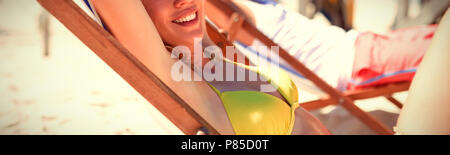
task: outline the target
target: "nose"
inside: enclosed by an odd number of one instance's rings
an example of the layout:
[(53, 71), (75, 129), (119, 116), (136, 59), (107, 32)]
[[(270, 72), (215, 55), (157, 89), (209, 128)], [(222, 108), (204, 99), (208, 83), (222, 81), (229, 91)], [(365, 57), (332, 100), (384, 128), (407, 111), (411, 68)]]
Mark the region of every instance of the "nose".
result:
[(174, 3), (175, 8), (181, 8), (187, 4), (191, 3), (193, 0), (175, 0)]

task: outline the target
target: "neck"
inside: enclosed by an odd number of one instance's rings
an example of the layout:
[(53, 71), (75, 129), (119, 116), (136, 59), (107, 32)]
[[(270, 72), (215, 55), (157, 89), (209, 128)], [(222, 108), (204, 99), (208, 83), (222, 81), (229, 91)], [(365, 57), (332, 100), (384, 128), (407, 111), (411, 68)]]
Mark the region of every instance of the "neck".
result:
[[(209, 46), (215, 45), (213, 41), (207, 36), (209, 35), (205, 35), (202, 39), (201, 42), (197, 42), (195, 43), (191, 46), (189, 48), (191, 52), (191, 63), (194, 64), (195, 56), (193, 55), (197, 54), (201, 54), (201, 65), (203, 68), (210, 60), (209, 58), (205, 57), (204, 53), (204, 49)], [(199, 46), (196, 48), (198, 48), (196, 52), (195, 46)], [(200, 56), (196, 56), (199, 57), (200, 57)]]

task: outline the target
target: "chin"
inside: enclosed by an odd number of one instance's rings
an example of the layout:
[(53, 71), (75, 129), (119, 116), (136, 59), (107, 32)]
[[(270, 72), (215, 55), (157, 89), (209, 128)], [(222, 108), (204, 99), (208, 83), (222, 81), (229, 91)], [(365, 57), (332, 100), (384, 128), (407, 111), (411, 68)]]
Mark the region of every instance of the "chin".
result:
[(187, 35), (182, 38), (191, 38), (183, 41), (186, 45), (193, 45), (196, 38), (197, 39), (203, 39), (203, 36), (205, 35), (201, 34), (197, 34), (193, 35), (195, 34), (189, 34), (191, 35)]
[[(201, 30), (197, 30), (193, 32), (187, 32), (175, 34), (167, 38), (176, 38), (176, 40), (174, 39), (172, 39), (172, 41), (168, 41), (169, 44), (176, 46), (186, 46), (190, 47), (194, 45), (194, 42), (196, 38), (203, 39), (204, 35), (204, 32)], [(171, 39), (163, 39), (165, 40), (169, 40)]]

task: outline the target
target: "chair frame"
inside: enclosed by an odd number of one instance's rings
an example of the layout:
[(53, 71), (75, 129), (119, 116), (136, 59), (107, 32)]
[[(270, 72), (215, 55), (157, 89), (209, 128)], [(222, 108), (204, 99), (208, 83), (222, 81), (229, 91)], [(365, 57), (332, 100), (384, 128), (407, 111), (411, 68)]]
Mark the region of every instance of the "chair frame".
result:
[(329, 96), (313, 101), (301, 103), (300, 106), (310, 111), (319, 109), (331, 105), (339, 105), (343, 107), (348, 111), (359, 119), (378, 134), (385, 134), (389, 135), (394, 133), (391, 129), (368, 113), (358, 107), (353, 103), (357, 100), (383, 96), (399, 108), (403, 108), (401, 102), (392, 97), (392, 94), (408, 90), (411, 84), (410, 82), (403, 82), (390, 84), (376, 87), (366, 88), (351, 91), (341, 92), (328, 84), (313, 72), (282, 48), (262, 33), (250, 22), (246, 18), (244, 11), (231, 1), (227, 0), (212, 0), (206, 2), (206, 7), (208, 7), (207, 15), (214, 21), (214, 16), (219, 14), (228, 17), (228, 28), (224, 27), (224, 31), (229, 41), (237, 40), (241, 41), (258, 39), (259, 40), (268, 47), (275, 46), (280, 47), (279, 56), (287, 62), (296, 71), (300, 73), (327, 94)]
[[(76, 36), (101, 59), (117, 73), (139, 93), (156, 108), (184, 133), (189, 135), (196, 134), (201, 128), (206, 128), (210, 134), (220, 134), (216, 129), (203, 118), (191, 107), (156, 76), (115, 39), (114, 36), (107, 31), (97, 23), (78, 6), (71, 0), (36, 0)], [(391, 96), (392, 93), (408, 90), (410, 83), (401, 83), (355, 91), (342, 93), (330, 86), (284, 50), (280, 47), (280, 57), (284, 59), (297, 71), (302, 74), (329, 95), (329, 97), (314, 101), (300, 104), (302, 107), (308, 110), (312, 110), (335, 104), (341, 105), (348, 110), (366, 124), (380, 134), (394, 134), (391, 130), (370, 115), (353, 104), (355, 100), (383, 96), (392, 101), (400, 106), (401, 104)], [(244, 31), (251, 34), (256, 38), (260, 39), (266, 46), (278, 46), (275, 43), (260, 32), (251, 24), (244, 17), (237, 6), (229, 1), (216, 0), (207, 2), (208, 7), (216, 7), (217, 13), (224, 13), (230, 17), (232, 31), (227, 31), (229, 35), (225, 37), (217, 31), (211, 24), (207, 23), (207, 31), (211, 38), (217, 45), (223, 49), (227, 46), (233, 46), (231, 41), (243, 39), (239, 33)]]
[(88, 47), (127, 82), (139, 93), (165, 116), (185, 134), (190, 135), (196, 134), (201, 129), (206, 128), (210, 134), (221, 134), (203, 118), (181, 98), (166, 85), (151, 71), (146, 67), (125, 48), (107, 31), (86, 14), (73, 0), (36, 0), (64, 25)]

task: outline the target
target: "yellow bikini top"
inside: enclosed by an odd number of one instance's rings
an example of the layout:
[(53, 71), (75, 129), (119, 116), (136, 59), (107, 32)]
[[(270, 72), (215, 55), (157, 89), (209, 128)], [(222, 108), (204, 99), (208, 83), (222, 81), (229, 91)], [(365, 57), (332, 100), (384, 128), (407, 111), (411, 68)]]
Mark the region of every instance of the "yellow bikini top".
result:
[(235, 133), (238, 135), (290, 135), (292, 132), (295, 119), (294, 111), (299, 106), (298, 101), (298, 92), (296, 87), (289, 77), (287, 73), (281, 70), (278, 71), (279, 75), (277, 78), (271, 78), (271, 75), (274, 68), (249, 66), (225, 59), (223, 60), (229, 63), (232, 63), (257, 73), (267, 79), (271, 84), (275, 86), (280, 94), (285, 98), (288, 103), (278, 97), (258, 91), (227, 91), (221, 92), (210, 84), (209, 84), (219, 96), (222, 101)]

